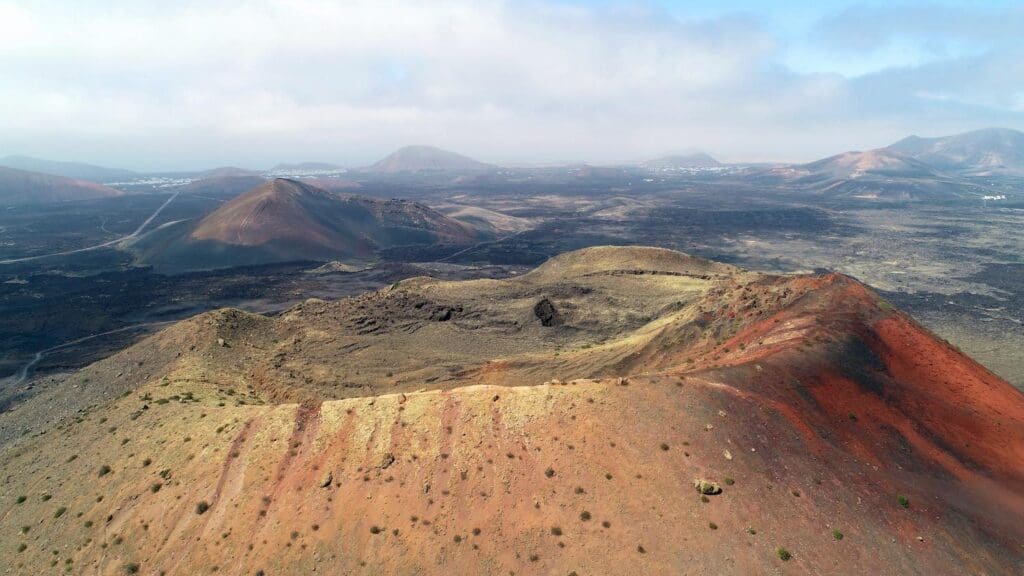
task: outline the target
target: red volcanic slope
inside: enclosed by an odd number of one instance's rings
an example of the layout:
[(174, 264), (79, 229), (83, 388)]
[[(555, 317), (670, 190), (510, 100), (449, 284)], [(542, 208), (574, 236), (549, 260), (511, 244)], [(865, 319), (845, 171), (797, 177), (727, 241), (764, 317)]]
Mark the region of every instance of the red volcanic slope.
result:
[[(278, 385), (276, 372), (245, 354), (294, 353), (284, 339), (345, 337), (329, 310), (339, 303), (312, 303), (277, 320), (226, 312), (200, 316), (94, 367), (91, 377), (132, 368), (147, 350), (163, 351), (185, 367), (165, 383), (154, 361), (144, 365), (158, 371), (149, 382), (76, 424), (30, 440), (1, 461), (11, 471), (9, 494), (52, 493), (54, 502), (103, 522), (101, 531), (50, 518), (55, 512), (35, 499), (20, 508), (10, 503), (0, 521), (5, 534), (30, 524), (29, 547), (19, 558), (27, 566), (45, 566), (60, 541), (76, 566), (106, 575), (133, 561), (147, 571), (188, 574), (218, 568), (229, 573), (478, 574), (1020, 574), (1024, 558), (1024, 395), (900, 313), (860, 283), (841, 275), (778, 277), (744, 274), (720, 267), (675, 272), (718, 282), (691, 307), (667, 313), (634, 335), (589, 348), (488, 359), (452, 374), (454, 388), (272, 406), (216, 405), (213, 390), (235, 385), (223, 374), (199, 389), (197, 403), (138, 405), (178, 392), (199, 357), (218, 367), (234, 362), (256, 388)], [(673, 272), (651, 260), (623, 270), (619, 261), (636, 254), (622, 249), (623, 258), (606, 264), (600, 283), (624, 277), (654, 282)], [(591, 372), (598, 361), (602, 376), (518, 386), (527, 375), (572, 366)], [(545, 292), (568, 277), (593, 277), (585, 268), (558, 278), (556, 266), (514, 280)], [(114, 454), (131, 453), (83, 494), (78, 479)], [(460, 330), (456, 319), (402, 326), (413, 334)], [(692, 485), (699, 478), (722, 482), (722, 493), (702, 500)], [(418, 290), (412, 281), (378, 293), (380, 302)], [(376, 337), (366, 337), (339, 361), (354, 361)], [(226, 333), (232, 347), (219, 346), (213, 336), (238, 325), (245, 330)], [(155, 493), (150, 490), (165, 468), (171, 476)], [(195, 512), (199, 499), (212, 505), (203, 515)], [(154, 455), (150, 467), (137, 464), (142, 455)], [(482, 284), (460, 283), (453, 295)]]

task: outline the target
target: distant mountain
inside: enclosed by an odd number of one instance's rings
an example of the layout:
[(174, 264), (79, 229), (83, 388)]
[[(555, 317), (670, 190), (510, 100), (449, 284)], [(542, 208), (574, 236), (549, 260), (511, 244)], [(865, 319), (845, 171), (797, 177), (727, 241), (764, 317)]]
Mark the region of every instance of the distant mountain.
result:
[(1024, 132), (1010, 129), (988, 128), (945, 137), (925, 138), (911, 135), (883, 149), (904, 155), (929, 164), (941, 170), (962, 172), (976, 174), (1005, 174), (1024, 175)]
[(407, 146), (396, 151), (366, 169), (370, 172), (389, 173), (446, 172), (475, 172), (491, 170), (493, 166), (486, 164), (456, 153), (429, 146)]
[(858, 178), (868, 175), (881, 175), (893, 177), (925, 178), (937, 176), (934, 169), (926, 163), (886, 149), (847, 152), (800, 166), (812, 176), (835, 178)]
[(154, 231), (133, 246), (143, 262), (168, 270), (205, 269), (304, 260), (359, 260), (374, 257), (379, 249), (408, 245), (465, 244), (475, 241), (477, 233), (470, 227), (417, 203), (399, 200), (383, 200), (352, 195), (342, 196), (295, 180), (273, 179), (231, 200), (198, 222), (185, 222)]
[(343, 167), (334, 164), (319, 162), (303, 162), (301, 163), (281, 163), (274, 166), (270, 171), (275, 172), (312, 171), (324, 171), (339, 170)]
[(84, 163), (53, 161), (24, 156), (12, 155), (0, 159), (0, 166), (21, 170), (61, 176), (74, 179), (103, 183), (115, 182), (132, 179), (138, 176), (137, 173), (129, 170), (103, 167)]
[(122, 192), (95, 182), (68, 178), (60, 176), (0, 167), (0, 206), (55, 203), (111, 197), (123, 195)]
[(657, 171), (713, 167), (722, 166), (719, 162), (708, 154), (701, 152), (679, 155), (671, 155), (646, 161), (640, 164), (644, 168)]
[(942, 173), (924, 162), (887, 149), (847, 152), (806, 164), (772, 168), (767, 171), (784, 177), (794, 189), (833, 198), (844, 198), (874, 201), (929, 201), (979, 197), (986, 193), (982, 187), (957, 177)]
[(179, 189), (182, 193), (224, 199), (231, 199), (266, 182), (265, 178), (255, 175), (221, 175), (195, 180)]
[(232, 166), (225, 166), (206, 170), (198, 173), (201, 177), (207, 178), (224, 177), (251, 176), (258, 176), (260, 172), (256, 171)]

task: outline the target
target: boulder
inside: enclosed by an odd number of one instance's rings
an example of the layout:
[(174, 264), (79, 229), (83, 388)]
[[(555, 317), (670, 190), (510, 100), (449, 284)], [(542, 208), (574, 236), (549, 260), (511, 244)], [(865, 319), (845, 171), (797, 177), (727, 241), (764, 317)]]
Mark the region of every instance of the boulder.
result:
[(533, 311), (535, 316), (541, 321), (542, 326), (548, 327), (561, 325), (563, 322), (563, 318), (552, 302), (548, 298), (544, 298), (535, 304)]

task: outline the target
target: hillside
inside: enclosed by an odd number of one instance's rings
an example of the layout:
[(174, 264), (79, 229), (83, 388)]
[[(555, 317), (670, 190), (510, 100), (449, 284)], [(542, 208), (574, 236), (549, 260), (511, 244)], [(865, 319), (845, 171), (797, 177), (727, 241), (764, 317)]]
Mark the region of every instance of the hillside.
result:
[(197, 222), (182, 222), (154, 231), (133, 246), (141, 261), (168, 270), (213, 268), (301, 260), (370, 259), (382, 248), (410, 245), (465, 244), (473, 242), (477, 235), (471, 228), (417, 203), (398, 200), (381, 200), (351, 195), (343, 196), (294, 180), (274, 179), (236, 197)]
[(492, 166), (453, 152), (429, 146), (406, 146), (392, 153), (366, 169), (369, 172), (386, 173), (390, 174), (401, 173), (442, 172), (477, 172), (491, 170)]
[(54, 161), (22, 156), (12, 155), (0, 159), (0, 166), (21, 170), (65, 177), (77, 180), (84, 180), (99, 183), (107, 183), (128, 180), (138, 177), (138, 173), (129, 170), (99, 166), (83, 163)]
[(122, 192), (94, 182), (72, 179), (54, 175), (0, 167), (0, 206), (57, 203), (120, 196)]
[(983, 186), (943, 172), (932, 166), (909, 156), (886, 149), (876, 149), (862, 152), (847, 152), (806, 164), (769, 169), (769, 173), (781, 174), (800, 189), (834, 199), (850, 199), (874, 201), (945, 201), (967, 198), (978, 198), (992, 192)]
[(997, 174), (1024, 175), (1024, 133), (1010, 129), (988, 128), (945, 137), (927, 138), (911, 136), (890, 145), (886, 150), (902, 154), (944, 170), (952, 170), (981, 175)]
[(1024, 395), (917, 325), (858, 282), (838, 274), (781, 276), (759, 274), (661, 249), (605, 247), (567, 253), (516, 279), (449, 282), (414, 277), (377, 292), (332, 302), (310, 300), (274, 318), (221, 309), (185, 320), (69, 377), (0, 415), (0, 430), (29, 430), (3, 448), (0, 524), (12, 573), (35, 574), (62, 564), (81, 574), (310, 573), (427, 574), (1014, 574), (1024, 564), (1024, 466)]
[(919, 178), (927, 178), (936, 176), (933, 168), (924, 163), (892, 151), (882, 150), (871, 150), (864, 152), (848, 152), (803, 165), (802, 168), (806, 170), (811, 177), (850, 178), (859, 178), (868, 175), (882, 175), (894, 177)]

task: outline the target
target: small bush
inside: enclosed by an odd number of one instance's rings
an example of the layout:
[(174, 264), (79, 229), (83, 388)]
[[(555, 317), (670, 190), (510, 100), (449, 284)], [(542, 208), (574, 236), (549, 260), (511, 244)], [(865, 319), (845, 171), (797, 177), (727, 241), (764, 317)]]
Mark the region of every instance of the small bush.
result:
[(725, 484), (730, 486), (734, 485), (735, 482), (733, 478), (729, 477), (724, 477), (724, 482)]
[(126, 563), (123, 568), (126, 574), (134, 574), (138, 573), (140, 569), (140, 565), (137, 563)]
[(27, 549), (27, 545), (24, 543), (20, 543), (17, 549), (17, 551), (20, 553), (26, 550)]
[(590, 512), (585, 510), (586, 511), (581, 512), (580, 517), (581, 521), (589, 521), (591, 518), (591, 514)]
[(665, 443), (661, 443), (663, 444), (660, 444), (660, 449), (663, 451), (668, 451), (669, 449), (669, 445)]
[(563, 533), (561, 528), (557, 526), (553, 526), (550, 530), (551, 534), (555, 536), (562, 536)]
[(555, 472), (553, 468), (549, 467), (545, 472), (545, 476), (549, 478), (553, 477), (555, 474)]
[(843, 533), (837, 529), (833, 529), (832, 532), (833, 538), (838, 541), (843, 539), (844, 537)]
[(709, 525), (708, 525), (711, 530), (717, 530), (718, 528), (717, 524), (713, 522), (710, 522)]
[(160, 491), (162, 487), (162, 483), (155, 483), (151, 484), (150, 489), (152, 493), (156, 493)]
[(778, 556), (782, 561), (789, 561), (792, 557), (791, 553), (783, 547), (779, 547), (775, 550)]
[(382, 529), (375, 525), (371, 526), (369, 530), (371, 534), (376, 534), (374, 535), (381, 533)]
[(904, 508), (909, 508), (909, 500), (907, 497), (902, 495), (898, 495), (897, 497), (897, 501), (900, 506)]
[(111, 467), (107, 465), (103, 465), (99, 468), (98, 473), (98, 477), (102, 477), (110, 473), (111, 471)]
[(62, 506), (57, 509), (54, 514), (53, 518), (58, 518), (62, 516), (67, 510), (67, 508)]
[(200, 501), (196, 506), (196, 512), (199, 516), (203, 514), (209, 509), (210, 505), (205, 501)]
[(25, 502), (27, 499), (27, 497), (23, 495), (17, 497), (16, 502), (17, 504), (21, 504)]

